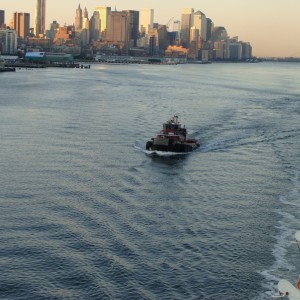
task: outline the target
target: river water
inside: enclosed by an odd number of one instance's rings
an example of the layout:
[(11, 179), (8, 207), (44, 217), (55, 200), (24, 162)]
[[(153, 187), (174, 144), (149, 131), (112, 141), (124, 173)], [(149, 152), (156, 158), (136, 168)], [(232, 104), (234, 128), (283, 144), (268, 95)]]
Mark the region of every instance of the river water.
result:
[[(1, 73), (0, 81), (0, 299), (178, 299), (251, 300), (270, 299), (277, 291), (277, 281), (284, 278), (295, 284), (300, 273), (300, 253), (293, 241), (295, 232), (300, 229), (300, 65), (291, 63), (217, 64), (207, 65), (92, 65), (91, 69), (70, 69), (18, 70), (14, 73)], [(161, 129), (162, 123), (177, 113), (191, 136), (200, 140), (201, 147), (188, 155), (168, 156), (149, 155), (145, 150), (145, 143)]]

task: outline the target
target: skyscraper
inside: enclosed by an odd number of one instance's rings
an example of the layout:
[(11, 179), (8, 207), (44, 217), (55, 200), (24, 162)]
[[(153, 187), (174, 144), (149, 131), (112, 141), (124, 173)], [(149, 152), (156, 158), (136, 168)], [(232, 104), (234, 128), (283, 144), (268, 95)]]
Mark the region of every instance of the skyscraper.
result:
[(110, 20), (109, 25), (107, 29), (107, 40), (112, 43), (117, 43), (122, 46), (126, 47), (127, 45), (128, 33), (128, 24), (127, 19), (128, 21), (127, 15), (125, 12), (121, 12), (113, 11), (110, 15)]
[(128, 28), (127, 33), (128, 35), (127, 40), (130, 44), (129, 47), (135, 47), (137, 46), (137, 42), (139, 30), (139, 11), (129, 10), (125, 11), (122, 11), (127, 14), (127, 16), (128, 22), (127, 20)]
[(202, 40), (205, 41), (206, 41), (207, 31), (207, 19), (205, 15), (205, 14), (200, 11), (196, 11), (198, 12), (194, 13), (194, 24), (195, 28), (199, 30), (199, 34)]
[(93, 41), (97, 41), (99, 39), (100, 29), (100, 13), (98, 11), (94, 11), (93, 15), (90, 20), (90, 24), (91, 38)]
[(176, 32), (176, 40), (179, 40), (180, 38), (181, 33), (180, 35), (181, 29), (181, 24), (179, 20), (175, 20), (177, 21), (174, 21), (173, 26), (173, 32)]
[(77, 10), (76, 8), (75, 24), (75, 30), (81, 30), (82, 28), (82, 20), (83, 22), (82, 10), (80, 6), (80, 5), (79, 3)]
[(190, 35), (190, 28), (193, 26), (194, 10), (193, 8), (184, 8), (182, 12), (181, 21), (181, 41), (183, 46), (188, 47), (189, 47)]
[(101, 6), (103, 7), (97, 7), (96, 6), (95, 11), (98, 11), (100, 15), (100, 19), (101, 25), (100, 24), (101, 31), (101, 35), (102, 39), (106, 39), (106, 35), (107, 29), (109, 26), (111, 10), (111, 7)]
[(19, 13), (15, 12), (14, 15), (14, 28), (18, 35), (20, 37), (23, 39), (29, 36), (30, 30), (30, 14), (28, 13)]
[(5, 11), (4, 10), (0, 10), (0, 27), (5, 24)]
[(207, 31), (206, 38), (207, 42), (209, 40), (211, 40), (212, 32), (214, 26), (213, 21), (209, 18), (207, 18)]
[(46, 7), (46, 0), (36, 0), (35, 15), (35, 35), (38, 36), (45, 33), (45, 25)]
[(146, 36), (148, 33), (149, 29), (151, 29), (153, 28), (154, 16), (154, 10), (152, 9), (145, 8), (140, 10), (140, 32), (145, 34)]
[(82, 18), (83, 19), (82, 22), (82, 29), (85, 35), (86, 39), (86, 40), (87, 45), (90, 41), (90, 21), (88, 17), (88, 12), (86, 8), (87, 7), (85, 7)]

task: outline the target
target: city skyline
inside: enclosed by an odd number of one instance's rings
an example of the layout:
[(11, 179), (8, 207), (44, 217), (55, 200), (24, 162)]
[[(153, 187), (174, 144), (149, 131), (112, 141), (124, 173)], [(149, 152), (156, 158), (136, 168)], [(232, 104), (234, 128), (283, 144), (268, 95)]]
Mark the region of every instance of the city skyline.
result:
[[(227, 0), (224, 6), (224, 0), (204, 0), (200, 2), (196, 0), (187, 0), (184, 4), (180, 1), (168, 1), (162, 2), (157, 0), (153, 0), (149, 6), (149, 1), (141, 0), (129, 0), (124, 3), (120, 1), (76, 0), (70, 0), (66, 3), (56, 0), (47, 1), (46, 8), (46, 28), (49, 28), (49, 24), (55, 20), (62, 25), (65, 24), (74, 24), (76, 11), (79, 3), (82, 8), (86, 7), (91, 16), (97, 6), (107, 6), (119, 10), (140, 10), (143, 8), (150, 8), (154, 9), (154, 21), (163, 24), (167, 24), (172, 18), (172, 22), (181, 19), (181, 13), (183, 8), (187, 7), (202, 11), (207, 17), (212, 19), (215, 26), (224, 26), (230, 36), (238, 36), (241, 41), (249, 41), (253, 47), (254, 55), (261, 56), (288, 57), (292, 56), (296, 57), (300, 57), (300, 22), (298, 16), (298, 12), (300, 9), (300, 1), (296, 0), (277, 1), (273, 1), (271, 5), (265, 4), (258, 0), (254, 0), (250, 2), (246, 1)], [(35, 0), (12, 0), (8, 3), (5, 3), (0, 9), (5, 10), (5, 21), (8, 25), (15, 11), (20, 12), (30, 13), (31, 27), (34, 27), (33, 20), (34, 20)]]

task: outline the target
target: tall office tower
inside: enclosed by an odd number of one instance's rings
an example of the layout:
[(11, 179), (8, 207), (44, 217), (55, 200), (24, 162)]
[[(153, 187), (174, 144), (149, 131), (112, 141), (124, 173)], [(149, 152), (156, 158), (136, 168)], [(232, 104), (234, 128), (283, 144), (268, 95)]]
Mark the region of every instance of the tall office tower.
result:
[(194, 17), (193, 18), (194, 13), (194, 9), (192, 8), (184, 8), (182, 12), (181, 21), (181, 41), (183, 46), (185, 47), (189, 47), (190, 35), (190, 29), (193, 25), (193, 21)]
[(41, 34), (43, 35), (45, 32), (45, 27), (46, 9), (46, 0), (36, 0), (35, 15), (35, 35), (38, 36)]
[(129, 43), (130, 44), (126, 46), (132, 47), (136, 47), (137, 46), (137, 42), (139, 31), (139, 11), (130, 10), (124, 11), (123, 12), (127, 14), (127, 22), (128, 26), (127, 33), (128, 35), (127, 40)]
[(91, 40), (96, 41), (99, 39), (100, 31), (101, 30), (100, 25), (100, 13), (98, 11), (94, 11), (93, 15), (90, 20), (90, 26), (91, 36)]
[(75, 24), (75, 30), (81, 30), (82, 28), (82, 20), (83, 22), (82, 14), (82, 10), (80, 6), (80, 3), (77, 9), (76, 8)]
[(101, 30), (100, 35), (102, 39), (107, 39), (107, 29), (109, 26), (111, 10), (111, 7), (107, 7), (106, 6), (102, 7), (97, 7), (96, 6), (95, 11), (98, 11), (100, 15), (100, 19), (101, 21), (100, 26)]
[(195, 28), (199, 30), (199, 34), (202, 41), (206, 41), (207, 33), (207, 19), (205, 15), (205, 14), (200, 11), (196, 11), (198, 12), (194, 13), (194, 24)]
[(14, 15), (14, 28), (18, 35), (20, 37), (23, 39), (29, 36), (30, 30), (30, 14), (28, 13), (19, 13), (15, 12)]
[(86, 8), (86, 6), (83, 13), (82, 30), (84, 30), (85, 37), (86, 43), (87, 44), (89, 44), (90, 40), (90, 21), (88, 17), (88, 12)]
[(213, 28), (214, 28), (214, 24), (212, 20), (209, 18), (207, 18), (207, 28), (206, 39), (207, 41), (211, 40)]
[(88, 12), (86, 6), (83, 12), (83, 19), (86, 19), (84, 18), (88, 19)]
[(173, 32), (176, 32), (176, 40), (179, 40), (180, 39), (181, 25), (180, 21), (178, 20), (177, 20), (173, 22)]
[(5, 23), (5, 11), (4, 10), (0, 10), (0, 27), (4, 25)]
[(110, 18), (109, 25), (107, 28), (107, 41), (108, 41), (112, 43), (117, 43), (124, 47), (126, 47), (128, 42), (127, 37), (128, 39), (128, 33), (127, 14), (123, 12), (119, 12), (115, 11), (110, 13)]
[(88, 12), (86, 8), (87, 7), (85, 7), (82, 17), (83, 17), (82, 20), (82, 29), (86, 29), (90, 30), (90, 21), (88, 17)]
[(149, 31), (149, 29), (153, 29), (154, 15), (154, 11), (153, 9), (143, 8), (140, 12), (140, 27), (139, 29), (141, 34), (143, 35), (147, 35)]

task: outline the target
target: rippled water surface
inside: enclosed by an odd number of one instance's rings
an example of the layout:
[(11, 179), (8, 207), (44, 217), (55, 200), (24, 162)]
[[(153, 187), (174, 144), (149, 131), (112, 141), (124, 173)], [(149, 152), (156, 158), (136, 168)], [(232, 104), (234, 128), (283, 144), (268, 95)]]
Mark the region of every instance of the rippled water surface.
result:
[[(259, 64), (225, 64), (164, 66), (142, 65), (93, 65), (90, 70), (47, 69), (43, 70), (18, 70), (14, 73), (0, 73), (0, 299), (257, 299), (270, 299), (277, 291), (277, 283), (283, 277), (295, 284), (300, 272), (300, 256), (296, 246), (292, 243), (295, 231), (300, 229), (300, 64), (263, 63)], [(145, 144), (174, 113), (178, 114), (192, 137), (200, 139), (201, 147), (193, 153), (180, 156), (159, 156), (146, 153)]]

